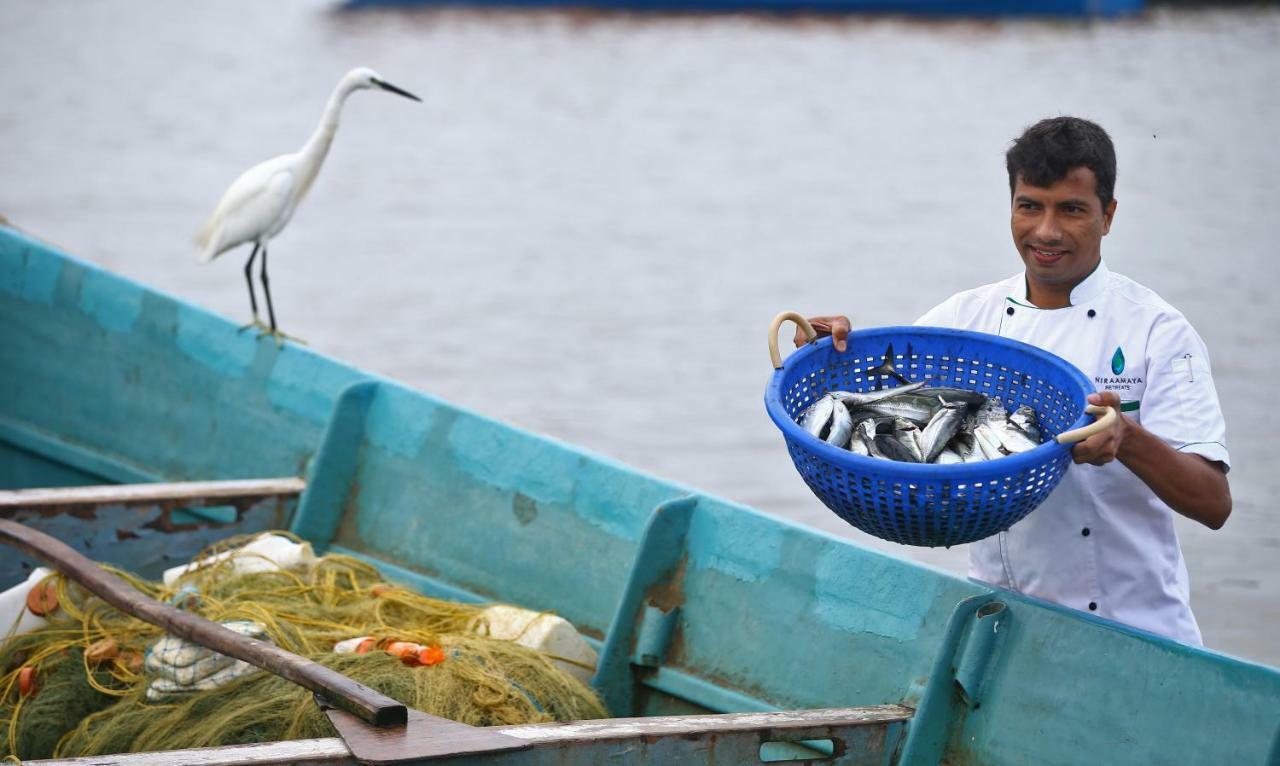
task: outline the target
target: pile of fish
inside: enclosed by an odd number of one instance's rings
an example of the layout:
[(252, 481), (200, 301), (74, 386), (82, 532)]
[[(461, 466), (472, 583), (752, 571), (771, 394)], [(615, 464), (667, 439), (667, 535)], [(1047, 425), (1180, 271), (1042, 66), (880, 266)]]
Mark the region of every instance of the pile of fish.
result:
[(802, 412), (797, 421), (808, 433), (828, 443), (860, 455), (906, 462), (949, 464), (986, 461), (1036, 448), (1042, 440), (1035, 409), (1024, 405), (1009, 413), (1000, 398), (958, 388), (929, 387), (923, 382), (910, 383), (892, 368), (889, 351), (885, 364), (867, 373), (892, 375), (905, 385), (871, 392), (830, 391)]

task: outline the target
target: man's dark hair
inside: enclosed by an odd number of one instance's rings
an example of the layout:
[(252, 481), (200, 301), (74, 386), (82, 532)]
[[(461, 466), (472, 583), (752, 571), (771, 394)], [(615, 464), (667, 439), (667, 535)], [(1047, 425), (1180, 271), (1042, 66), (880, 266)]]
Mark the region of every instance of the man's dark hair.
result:
[(1063, 179), (1075, 167), (1087, 167), (1095, 174), (1096, 190), (1104, 209), (1113, 201), (1116, 175), (1116, 161), (1114, 147), (1110, 138), (1103, 128), (1093, 122), (1076, 117), (1062, 116), (1042, 120), (1028, 128), (1013, 144), (1005, 156), (1012, 196), (1019, 175), (1026, 184), (1045, 188)]

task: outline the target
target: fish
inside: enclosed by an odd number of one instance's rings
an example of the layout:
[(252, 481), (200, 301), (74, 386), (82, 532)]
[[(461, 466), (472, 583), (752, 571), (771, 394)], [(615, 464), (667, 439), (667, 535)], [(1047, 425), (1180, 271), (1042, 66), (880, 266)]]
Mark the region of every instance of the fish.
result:
[(926, 385), (923, 381), (892, 388), (869, 392), (833, 391), (829, 394), (851, 409), (864, 406), (887, 399), (900, 396), (918, 391)]
[(957, 452), (948, 447), (943, 449), (937, 456), (935, 462), (940, 465), (959, 464), (966, 462)]
[(822, 438), (830, 424), (835, 408), (838, 404), (833, 397), (825, 395), (805, 409), (799, 419), (799, 425), (816, 438)]
[(981, 392), (946, 386), (930, 386), (926, 380), (912, 382), (895, 369), (893, 347), (889, 344), (881, 364), (862, 372), (870, 378), (890, 376), (902, 385), (865, 392), (837, 390), (826, 393), (797, 416), (798, 424), (814, 437), (858, 455), (916, 463), (958, 464), (991, 460), (1036, 448), (1042, 439), (1037, 412), (1030, 405), (1021, 405), (1010, 415), (1000, 397), (989, 397)]
[(829, 430), (825, 438), (826, 443), (841, 448), (848, 446), (853, 430), (853, 420), (847, 408), (837, 402), (832, 409), (832, 413)]
[(992, 397), (980, 406), (975, 415), (975, 420), (978, 425), (989, 424), (993, 422), (999, 422), (1007, 419), (1007, 412), (1004, 407), (1002, 400), (998, 397)]
[(864, 456), (885, 457), (875, 445), (876, 425), (874, 419), (868, 418), (856, 423), (849, 447), (851, 452)]
[(866, 370), (863, 374), (869, 377), (882, 376), (886, 375), (894, 378), (904, 385), (910, 385), (911, 381), (899, 373), (894, 366), (893, 361), (894, 354), (891, 342), (887, 347), (882, 363), (876, 367)]
[(974, 432), (975, 440), (980, 451), (986, 460), (993, 460), (1002, 457), (1006, 454), (1001, 449), (1001, 440), (988, 424), (983, 423), (976, 426)]
[(873, 456), (881, 457), (900, 462), (919, 463), (915, 453), (910, 450), (904, 442), (892, 434), (876, 434), (873, 443), (879, 453), (872, 452)]
[(996, 441), (1006, 454), (1010, 454), (1024, 452), (1039, 446), (1038, 440), (1034, 439), (1010, 422), (1009, 415), (999, 397), (990, 399), (979, 410), (976, 416), (980, 428), (985, 426), (989, 434)]
[(930, 387), (922, 393), (933, 396), (938, 396), (948, 403), (962, 401), (968, 405), (970, 409), (976, 410), (986, 403), (988, 396), (979, 392), (950, 387)]
[(1011, 423), (1006, 422), (1003, 426), (999, 426), (992, 429), (997, 435), (1003, 448), (1009, 453), (1014, 454), (1029, 451), (1039, 446), (1039, 442), (1034, 440)]
[(906, 394), (900, 396), (890, 397), (859, 407), (859, 410), (888, 417), (899, 417), (913, 422), (918, 426), (926, 426), (943, 404), (937, 398), (928, 396), (913, 394)]
[(1028, 405), (1024, 404), (1017, 408), (1013, 414), (1009, 416), (1010, 423), (1019, 429), (1034, 441), (1041, 442), (1041, 434), (1039, 428), (1038, 417), (1034, 409)]
[(851, 453), (866, 457), (871, 455), (869, 449), (865, 441), (855, 428), (847, 447)]
[(985, 455), (978, 446), (974, 432), (974, 425), (971, 418), (967, 418), (947, 448), (955, 451), (965, 463), (981, 462), (987, 459)]
[(921, 433), (921, 444), (923, 455), (922, 462), (933, 462), (946, 448), (948, 444), (959, 430), (964, 420), (969, 405), (963, 401), (945, 402), (940, 398), (941, 406)]
[(889, 435), (904, 446), (911, 455), (914, 462), (925, 462), (921, 431), (915, 423), (905, 418), (895, 418), (892, 423), (892, 428)]

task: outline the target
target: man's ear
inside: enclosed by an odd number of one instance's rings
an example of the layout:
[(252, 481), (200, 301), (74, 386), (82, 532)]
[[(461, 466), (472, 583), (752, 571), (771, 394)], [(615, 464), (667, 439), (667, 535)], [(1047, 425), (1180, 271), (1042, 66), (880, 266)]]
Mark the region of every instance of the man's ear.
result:
[(1109, 232), (1115, 212), (1117, 208), (1117, 200), (1112, 199), (1104, 209), (1104, 218), (1103, 235), (1107, 235)]

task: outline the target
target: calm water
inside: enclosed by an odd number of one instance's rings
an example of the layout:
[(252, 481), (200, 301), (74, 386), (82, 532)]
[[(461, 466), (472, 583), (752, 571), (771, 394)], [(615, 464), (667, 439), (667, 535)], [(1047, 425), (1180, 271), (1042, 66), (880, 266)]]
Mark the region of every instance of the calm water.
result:
[(1274, 254), (1280, 66), (1280, 10), (1167, 12), (1118, 23), (922, 23), (899, 20), (625, 16), (514, 12), (332, 13), (324, 3), (90, 3), (1, 1), (0, 214), (82, 257), (245, 322), (249, 318), (239, 252), (199, 267), (191, 238), (228, 183), (249, 164), (302, 145), (338, 77), (352, 65), (370, 65), (426, 103), (365, 92), (351, 98), (332, 153), (310, 197), (272, 249), (272, 283), (281, 325), (319, 350), (483, 412), (789, 519), (960, 573), (965, 552), (905, 549), (862, 536), (824, 509), (796, 475), (760, 401), (770, 370), (763, 335), (776, 311), (847, 312), (860, 325), (903, 324), (957, 290), (1005, 277), (1019, 267), (1008, 236), (1003, 152), (1012, 136), (1040, 116), (1069, 112), (1098, 119), (1113, 134), (1120, 155), (1119, 212), (1103, 250), (1112, 268), (1147, 283), (1186, 313), (1208, 343), (1229, 426), (1235, 513), (1223, 531), (1179, 526), (1193, 581), (1193, 603), (1210, 647), (1280, 665), (1280, 471), (1275, 470), (1280, 307), (1270, 296), (1280, 272)]

